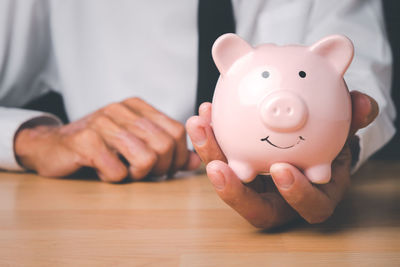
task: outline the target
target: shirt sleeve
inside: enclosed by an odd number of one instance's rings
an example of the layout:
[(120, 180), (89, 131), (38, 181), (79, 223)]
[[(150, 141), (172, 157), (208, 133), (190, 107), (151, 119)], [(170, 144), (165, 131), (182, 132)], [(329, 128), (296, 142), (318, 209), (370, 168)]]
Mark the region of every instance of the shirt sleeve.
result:
[(367, 127), (358, 131), (359, 143), (360, 148), (359, 159), (353, 168), (353, 172), (375, 152), (389, 141), (395, 133), (394, 121), (395, 117), (395, 109), (391, 97), (392, 57), (390, 47), (386, 35), (381, 1), (369, 0), (346, 0), (328, 1), (316, 0), (311, 10), (311, 16), (309, 21), (305, 43), (309, 44), (314, 42), (329, 34), (342, 34), (347, 36), (353, 41), (355, 49), (355, 54), (353, 62), (344, 77), (350, 91), (355, 90), (368, 94), (376, 100), (380, 109), (379, 115), (373, 123)]
[(12, 171), (22, 171), (24, 170), (18, 163), (15, 156), (14, 149), (14, 142), (15, 136), (19, 129), (25, 125), (29, 123), (31, 127), (35, 125), (43, 124), (50, 125), (60, 125), (62, 124), (61, 120), (51, 114), (35, 111), (11, 108), (0, 107), (0, 128), (2, 129), (0, 132), (0, 169)]
[(0, 2), (0, 130), (0, 169), (11, 170), (23, 170), (18, 164), (14, 154), (14, 137), (18, 130), (29, 122), (31, 124), (61, 124), (60, 120), (52, 115), (40, 112), (20, 109), (15, 107), (21, 107), (31, 100), (36, 98), (50, 90), (46, 83), (46, 74), (44, 70), (47, 68), (51, 44), (48, 25), (48, 13), (46, 1), (26, 0), (4, 0)]

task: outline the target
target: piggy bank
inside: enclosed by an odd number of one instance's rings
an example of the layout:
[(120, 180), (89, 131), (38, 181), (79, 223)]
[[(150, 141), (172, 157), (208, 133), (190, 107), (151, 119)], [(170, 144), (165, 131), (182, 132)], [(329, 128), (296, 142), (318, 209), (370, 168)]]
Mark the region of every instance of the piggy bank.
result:
[(348, 38), (340, 35), (328, 36), (310, 46), (291, 45), (279, 46), (272, 44), (263, 44), (253, 48), (236, 34), (226, 34), (219, 37), (215, 42), (212, 49), (212, 56), (220, 74), (213, 97), (212, 110), (212, 127), (217, 141), (225, 155), (231, 168), (243, 182), (250, 182), (259, 174), (267, 174), (273, 163), (284, 162), (294, 165), (304, 173), (311, 182), (319, 184), (330, 182), (331, 174), (331, 164), (344, 145), (348, 135), (351, 119), (351, 98), (343, 76), (352, 60), (354, 51), (352, 43)]

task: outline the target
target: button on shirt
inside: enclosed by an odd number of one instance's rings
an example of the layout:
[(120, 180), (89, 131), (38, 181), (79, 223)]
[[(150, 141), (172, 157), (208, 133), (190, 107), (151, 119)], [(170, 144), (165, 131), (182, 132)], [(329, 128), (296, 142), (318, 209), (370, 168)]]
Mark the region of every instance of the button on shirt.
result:
[[(51, 115), (18, 108), (51, 89), (62, 94), (69, 119), (73, 121), (108, 104), (130, 97), (140, 97), (169, 116), (183, 123), (193, 114), (196, 98), (198, 40), (197, 31), (197, 0), (146, 1), (72, 0), (67, 1), (47, 0), (1, 0), (0, 8), (0, 168), (8, 170), (23, 170), (16, 161), (13, 148), (15, 133), (22, 124), (34, 118), (48, 118), (59, 124), (58, 119)], [(395, 116), (394, 106), (390, 98), (391, 72), (391, 51), (386, 38), (380, 0), (338, 0), (334, 1), (318, 0), (288, 1), (280, 0), (232, 0), (237, 34), (253, 45), (265, 43), (309, 45), (330, 34), (344, 34), (354, 41), (355, 57), (345, 77), (349, 89), (364, 92), (376, 99), (380, 107), (380, 115), (370, 126), (358, 132), (361, 148), (358, 166), (392, 137), (394, 133), (393, 121)]]

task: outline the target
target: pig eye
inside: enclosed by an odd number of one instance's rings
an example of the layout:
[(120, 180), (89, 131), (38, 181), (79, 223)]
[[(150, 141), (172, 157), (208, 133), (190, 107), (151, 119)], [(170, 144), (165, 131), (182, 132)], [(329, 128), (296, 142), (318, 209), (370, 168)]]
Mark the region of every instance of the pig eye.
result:
[(261, 74), (263, 78), (268, 78), (270, 75), (271, 74), (267, 71), (263, 71), (265, 72), (261, 72), (263, 73)]
[(306, 77), (306, 73), (304, 71), (300, 71), (299, 74), (299, 75), (301, 78), (305, 78)]

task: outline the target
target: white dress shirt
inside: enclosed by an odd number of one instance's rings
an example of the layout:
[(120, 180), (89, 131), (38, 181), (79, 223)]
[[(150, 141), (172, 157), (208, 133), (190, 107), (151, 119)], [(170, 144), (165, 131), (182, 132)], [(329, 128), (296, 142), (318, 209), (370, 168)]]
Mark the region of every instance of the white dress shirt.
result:
[[(53, 119), (55, 124), (60, 122), (54, 116), (18, 108), (49, 90), (54, 90), (62, 94), (69, 119), (73, 121), (110, 103), (134, 96), (141, 97), (169, 116), (183, 123), (193, 114), (196, 98), (197, 70), (197, 0), (151, 0), (147, 1), (73, 0), (64, 1), (54, 0), (0, 0), (0, 168), (8, 170), (22, 170), (15, 159), (13, 146), (15, 133), (24, 122), (39, 117)], [(358, 166), (392, 137), (395, 131), (393, 125), (395, 110), (390, 98), (391, 72), (391, 52), (386, 38), (380, 1), (372, 0), (232, 0), (233, 4), (237, 33), (253, 45), (268, 42), (280, 44), (310, 44), (329, 34), (345, 34), (355, 43), (355, 58), (345, 76), (349, 89), (362, 91), (376, 99), (380, 107), (380, 114), (373, 124), (358, 132), (361, 150)]]

